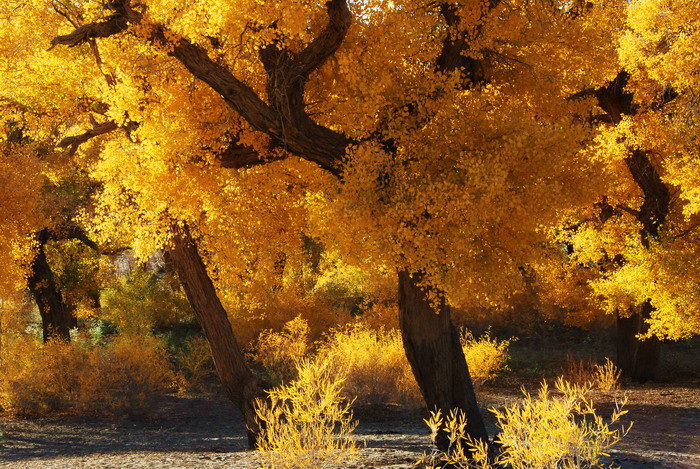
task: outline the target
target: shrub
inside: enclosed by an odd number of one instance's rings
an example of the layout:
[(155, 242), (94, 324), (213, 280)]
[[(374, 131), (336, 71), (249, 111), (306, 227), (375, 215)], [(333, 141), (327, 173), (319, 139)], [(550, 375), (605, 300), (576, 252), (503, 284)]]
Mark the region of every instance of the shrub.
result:
[(491, 336), (489, 331), (479, 338), (474, 338), (470, 331), (464, 330), (461, 335), (460, 339), (472, 379), (475, 385), (480, 386), (496, 378), (498, 374), (507, 369), (507, 362), (509, 358), (507, 350), (512, 340), (499, 341)]
[(24, 415), (41, 415), (49, 412), (64, 411), (85, 414), (114, 415), (141, 412), (149, 406), (154, 396), (170, 388), (174, 377), (162, 346), (152, 337), (119, 338), (103, 346), (86, 346), (56, 341), (43, 344), (37, 339), (27, 336), (5, 337), (0, 355), (0, 405), (5, 410)]
[(122, 331), (132, 333), (145, 333), (155, 328), (164, 328), (177, 323), (188, 321), (191, 317), (191, 312), (189, 304), (183, 292), (173, 288), (166, 280), (162, 279), (150, 272), (139, 269), (127, 277), (118, 279), (103, 294), (100, 317), (113, 323)]
[(204, 337), (199, 336), (191, 338), (185, 342), (184, 348), (178, 356), (179, 378), (179, 388), (180, 392), (184, 392), (201, 391), (205, 389), (205, 383), (207, 379), (215, 375), (215, 368), (207, 340)]
[(619, 386), (620, 371), (609, 358), (605, 358), (605, 363), (601, 365), (586, 359), (577, 360), (567, 357), (567, 362), (562, 370), (564, 378), (569, 382), (584, 386), (591, 386), (601, 391), (607, 392), (618, 390)]
[[(399, 331), (392, 329), (374, 328), (363, 322), (356, 323), (331, 331), (316, 348), (315, 359), (327, 362), (334, 373), (345, 378), (344, 395), (363, 404), (380, 405), (389, 403), (412, 406), (422, 406), (422, 397), (406, 357)], [(276, 383), (294, 378), (297, 363), (309, 354), (308, 325), (300, 316), (286, 324), (281, 332), (263, 331), (250, 357), (262, 366), (267, 378)], [(508, 341), (498, 341), (488, 333), (478, 339), (467, 332), (462, 334), (462, 345), (474, 382), (479, 385), (495, 378), (506, 366)]]
[(357, 323), (346, 328), (333, 331), (318, 350), (317, 357), (329, 363), (332, 370), (338, 375), (346, 377), (344, 389), (346, 397), (357, 398), (362, 404), (378, 404), (395, 403), (407, 405), (421, 405), (422, 401), (419, 390), (405, 355), (400, 334), (397, 330), (372, 329), (364, 323)]
[(615, 391), (620, 389), (619, 380), (621, 372), (607, 356), (603, 365), (596, 365), (595, 368), (593, 378), (593, 382), (596, 388), (601, 391)]
[(447, 464), (459, 468), (493, 469), (503, 467), (517, 469), (604, 468), (602, 457), (626, 435), (631, 426), (614, 428), (626, 411), (622, 410), (626, 400), (617, 404), (608, 424), (596, 413), (593, 403), (588, 397), (592, 388), (569, 383), (559, 378), (555, 386), (560, 395), (553, 396), (546, 383), (543, 383), (536, 398), (525, 392), (523, 401), (502, 410), (493, 410), (500, 430), (495, 440), (501, 447), (501, 452), (490, 461), (487, 456), (488, 451), (485, 443), (472, 441), (465, 437), (466, 420), (463, 413), (453, 411), (445, 419), (440, 412), (434, 413), (426, 422), (431, 429), (433, 440), (439, 429), (445, 429), (450, 437), (451, 447), (449, 453), (434, 452), (423, 456), (418, 463), (426, 467)]
[(258, 401), (256, 405), (256, 414), (262, 430), (259, 441), (263, 467), (276, 468), (323, 468), (346, 462), (354, 457), (357, 450), (357, 443), (350, 438), (356, 426), (350, 410), (350, 403), (342, 397), (343, 378), (333, 371), (326, 360), (301, 361), (296, 370), (297, 377), (294, 381), (276, 388), (269, 392), (269, 401)]
[(309, 326), (307, 321), (298, 316), (292, 320), (286, 323), (281, 332), (275, 332), (271, 330), (265, 330), (259, 336), (254, 350), (250, 355), (253, 360), (261, 365), (269, 381), (277, 384), (294, 378), (298, 362), (304, 358), (309, 348), (308, 342)]

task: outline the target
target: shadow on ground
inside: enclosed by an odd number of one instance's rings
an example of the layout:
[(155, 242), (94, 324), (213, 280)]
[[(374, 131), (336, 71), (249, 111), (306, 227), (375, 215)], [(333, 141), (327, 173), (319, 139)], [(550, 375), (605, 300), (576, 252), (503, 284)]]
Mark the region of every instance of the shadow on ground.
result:
[[(242, 420), (237, 410), (226, 400), (218, 396), (175, 397), (166, 395), (155, 414), (138, 418), (110, 419), (75, 417), (60, 417), (40, 419), (0, 419), (0, 427), (5, 431), (5, 441), (0, 444), (0, 467), (25, 468), (58, 468), (68, 467), (133, 468), (256, 467), (257, 454), (246, 450), (247, 441)], [(700, 468), (700, 391), (696, 388), (637, 388), (630, 391), (629, 418), (635, 422), (632, 431), (611, 456), (622, 468)], [(408, 468), (428, 446), (428, 431), (422, 421), (423, 413), (394, 411), (375, 414), (364, 412), (358, 414), (361, 424), (357, 430), (357, 437), (364, 445), (358, 461), (344, 466), (359, 468), (381, 467)], [(482, 399), (486, 406), (499, 406), (517, 399), (517, 393), (493, 391), (483, 394)], [(612, 410), (613, 403), (609, 400), (599, 407), (605, 416)]]

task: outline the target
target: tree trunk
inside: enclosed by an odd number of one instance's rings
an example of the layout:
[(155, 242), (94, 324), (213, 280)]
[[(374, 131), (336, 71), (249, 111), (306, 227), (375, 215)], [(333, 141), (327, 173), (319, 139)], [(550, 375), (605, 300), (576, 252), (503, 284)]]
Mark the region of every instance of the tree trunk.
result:
[(48, 230), (43, 230), (36, 235), (39, 244), (37, 252), (30, 265), (30, 271), (27, 280), (28, 286), (37, 304), (42, 321), (43, 337), (45, 342), (54, 338), (70, 341), (70, 329), (77, 326), (76, 318), (65, 304), (61, 292), (58, 287), (53, 273), (48, 263), (45, 252), (45, 245), (49, 238)]
[[(428, 291), (419, 285), (422, 275), (401, 271), (398, 276), (399, 282), (399, 321), (406, 354), (429, 411), (440, 410), (444, 415), (453, 409), (461, 409), (467, 417), (467, 433), (470, 437), (488, 442), (488, 434), (478, 406), (473, 385), (460, 341), (459, 333), (451, 320), (449, 306), (440, 299), (437, 310), (429, 298)], [(449, 449), (449, 442), (445, 433), (439, 432), (436, 444), (443, 452)]]
[[(638, 382), (652, 381), (657, 379), (658, 367), (661, 351), (661, 342), (658, 337), (655, 336), (639, 341), (639, 343), (635, 365), (632, 379)], [(650, 301), (646, 301), (641, 305), (640, 324), (640, 331), (643, 335), (648, 332), (648, 325), (647, 320), (650, 317), (653, 310), (653, 306)]]
[(617, 335), (616, 339), (617, 359), (617, 365), (621, 371), (622, 375), (629, 377), (633, 376), (639, 345), (639, 340), (636, 335), (640, 333), (640, 327), (641, 317), (636, 312), (627, 317), (623, 317), (617, 314)]
[(219, 299), (214, 285), (208, 274), (195, 242), (186, 227), (175, 236), (173, 244), (168, 253), (176, 270), (194, 312), (201, 325), (211, 350), (216, 369), (227, 396), (240, 410), (244, 417), (248, 432), (249, 446), (254, 449), (260, 431), (255, 415), (254, 405), (256, 398), (265, 398), (266, 383), (257, 378), (245, 363), (244, 355), (236, 339), (226, 312)]
[(656, 337), (640, 340), (637, 335), (646, 333), (648, 329), (647, 321), (654, 307), (648, 300), (641, 305), (640, 310), (627, 317), (617, 317), (617, 349), (618, 365), (623, 375), (637, 382), (653, 381), (657, 378), (661, 349), (661, 341)]

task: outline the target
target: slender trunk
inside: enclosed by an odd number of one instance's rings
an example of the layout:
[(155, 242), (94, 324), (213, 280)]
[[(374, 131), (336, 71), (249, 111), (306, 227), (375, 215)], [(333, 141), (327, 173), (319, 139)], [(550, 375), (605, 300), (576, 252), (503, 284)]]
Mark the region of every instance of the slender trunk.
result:
[[(467, 433), (470, 437), (488, 442), (488, 434), (477, 401), (473, 385), (460, 341), (458, 330), (451, 321), (449, 306), (440, 300), (437, 310), (429, 297), (429, 292), (420, 286), (421, 275), (401, 271), (399, 275), (399, 321), (406, 354), (429, 411), (440, 410), (444, 415), (453, 409), (461, 409), (467, 417)], [(437, 446), (447, 452), (449, 443), (445, 432), (439, 432)]]
[(214, 285), (207, 271), (196, 244), (186, 228), (178, 232), (168, 253), (175, 268), (194, 312), (201, 325), (210, 347), (217, 372), (227, 396), (240, 410), (244, 417), (248, 432), (249, 445), (254, 449), (259, 433), (259, 427), (256, 421), (254, 406), (256, 398), (264, 398), (267, 385), (255, 376), (245, 362), (244, 355), (236, 339), (226, 312), (219, 299)]
[(37, 304), (42, 321), (43, 337), (45, 342), (55, 337), (70, 342), (70, 329), (78, 325), (75, 317), (63, 301), (62, 294), (56, 282), (55, 277), (48, 263), (45, 252), (45, 245), (48, 240), (48, 230), (43, 230), (37, 234), (39, 244), (37, 252), (30, 265), (29, 275), (27, 279), (28, 286)]

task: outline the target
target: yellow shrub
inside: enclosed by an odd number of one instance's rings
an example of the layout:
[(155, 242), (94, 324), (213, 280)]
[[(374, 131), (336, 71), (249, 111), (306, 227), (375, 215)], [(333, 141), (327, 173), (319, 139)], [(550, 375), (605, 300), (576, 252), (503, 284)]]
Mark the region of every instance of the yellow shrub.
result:
[(499, 373), (507, 369), (506, 363), (509, 358), (507, 351), (508, 347), (512, 340), (499, 341), (491, 336), (490, 332), (486, 332), (483, 336), (477, 339), (469, 331), (465, 330), (461, 335), (460, 339), (472, 379), (475, 385), (479, 386), (496, 378)]
[(596, 365), (593, 376), (593, 382), (596, 388), (601, 391), (615, 391), (619, 389), (619, 380), (621, 372), (607, 356), (604, 365)]
[(609, 392), (614, 391), (619, 389), (619, 383), (620, 371), (609, 358), (606, 358), (605, 363), (601, 365), (586, 359), (575, 360), (567, 356), (567, 363), (562, 369), (563, 375), (566, 380), (573, 383), (584, 386), (592, 386), (601, 391)]
[(261, 365), (270, 381), (277, 383), (294, 378), (297, 364), (306, 354), (309, 347), (308, 342), (309, 326), (307, 321), (298, 316), (292, 320), (286, 323), (281, 332), (275, 332), (271, 330), (266, 330), (261, 333), (258, 339), (254, 350), (251, 354), (251, 358)]
[(496, 417), (499, 432), (495, 442), (502, 446), (500, 453), (490, 462), (487, 457), (487, 449), (484, 443), (471, 441), (465, 436), (466, 420), (462, 411), (452, 412), (445, 419), (440, 412), (434, 413), (427, 422), (434, 438), (440, 428), (445, 428), (450, 437), (451, 447), (449, 454), (438, 452), (424, 455), (418, 462), (425, 467), (435, 467), (450, 463), (453, 467), (462, 468), (495, 469), (501, 467), (516, 469), (553, 469), (604, 468), (602, 458), (608, 455), (608, 451), (626, 435), (631, 426), (614, 428), (626, 411), (621, 410), (627, 400), (617, 404), (608, 424), (596, 412), (592, 401), (588, 397), (592, 388), (568, 383), (561, 378), (556, 382), (557, 396), (552, 394), (547, 385), (543, 383), (536, 398), (525, 392), (523, 401), (502, 410), (492, 410)]
[(215, 369), (209, 345), (205, 337), (193, 337), (186, 342), (186, 351), (178, 356), (178, 363), (180, 371), (179, 380), (178, 378), (180, 391), (184, 393), (203, 390), (206, 379), (215, 375)]
[(397, 330), (372, 329), (364, 323), (357, 323), (349, 327), (332, 332), (316, 354), (321, 360), (328, 361), (335, 373), (346, 377), (345, 388), (345, 396), (358, 399), (361, 404), (379, 404), (394, 403), (412, 405), (422, 404), (420, 393), (405, 355), (400, 334)]
[(4, 410), (27, 415), (38, 415), (56, 411), (67, 411), (88, 414), (101, 414), (105, 415), (133, 413), (146, 409), (154, 396), (166, 390), (172, 385), (173, 375), (163, 349), (152, 337), (120, 338), (104, 346), (89, 347), (57, 341), (43, 344), (37, 339), (26, 336), (5, 337), (0, 355), (0, 405)]
[(75, 408), (84, 413), (125, 414), (146, 410), (152, 403), (153, 398), (171, 388), (175, 378), (163, 347), (151, 336), (135, 336), (133, 337), (120, 337), (106, 346), (93, 348), (88, 354), (87, 366), (89, 370), (79, 375), (78, 383), (79, 389), (79, 397)]
[(343, 378), (335, 373), (326, 361), (301, 361), (297, 368), (297, 378), (288, 384), (280, 386), (269, 392), (269, 401), (257, 401), (256, 412), (262, 430), (259, 442), (259, 447), (264, 467), (280, 469), (295, 468), (318, 468), (347, 462), (355, 456), (358, 444), (350, 438), (356, 426), (350, 410), (350, 403), (342, 397)]

